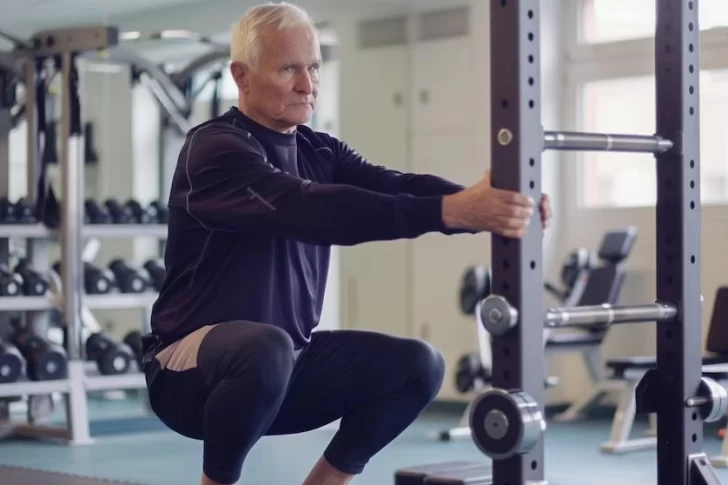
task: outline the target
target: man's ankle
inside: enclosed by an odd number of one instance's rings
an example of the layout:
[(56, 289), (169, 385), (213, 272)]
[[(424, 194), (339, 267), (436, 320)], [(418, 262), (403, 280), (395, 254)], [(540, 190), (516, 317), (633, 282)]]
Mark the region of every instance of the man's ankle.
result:
[(223, 485), (219, 483), (218, 483), (206, 476), (203, 471), (201, 478), (201, 485)]
[(323, 457), (321, 457), (316, 464), (302, 485), (348, 485), (354, 477), (353, 475), (345, 473), (335, 468)]

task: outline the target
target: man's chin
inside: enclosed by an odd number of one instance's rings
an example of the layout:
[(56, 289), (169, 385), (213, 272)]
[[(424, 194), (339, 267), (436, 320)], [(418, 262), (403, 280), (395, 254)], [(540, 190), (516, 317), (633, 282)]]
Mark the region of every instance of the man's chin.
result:
[(311, 118), (313, 113), (313, 107), (310, 105), (300, 105), (289, 106), (286, 115), (286, 120), (296, 124), (304, 124), (308, 122)]

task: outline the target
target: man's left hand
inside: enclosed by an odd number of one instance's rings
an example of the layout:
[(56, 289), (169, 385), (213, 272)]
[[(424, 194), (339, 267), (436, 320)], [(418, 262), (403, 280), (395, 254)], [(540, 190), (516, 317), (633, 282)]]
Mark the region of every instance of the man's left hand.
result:
[(550, 203), (548, 196), (549, 195), (543, 194), (539, 202), (539, 210), (543, 228), (544, 230), (549, 227), (552, 214)]

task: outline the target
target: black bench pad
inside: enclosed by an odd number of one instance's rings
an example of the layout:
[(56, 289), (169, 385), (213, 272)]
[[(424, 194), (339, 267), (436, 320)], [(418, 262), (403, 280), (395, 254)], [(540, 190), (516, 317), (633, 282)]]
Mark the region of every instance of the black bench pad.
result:
[(5, 466), (0, 466), (0, 485), (135, 485), (128, 482), (116, 481), (98, 478), (86, 477), (19, 467)]
[(490, 465), (482, 464), (477, 468), (456, 470), (451, 472), (437, 473), (431, 475), (424, 479), (424, 485), (493, 485), (492, 472), (492, 468)]
[(566, 347), (579, 346), (581, 347), (591, 345), (597, 346), (601, 344), (604, 338), (603, 334), (587, 332), (559, 332), (550, 334), (545, 344), (547, 348), (562, 348)]
[[(648, 370), (656, 367), (656, 356), (634, 356), (632, 357), (617, 358), (607, 360), (606, 365), (612, 372), (614, 378), (622, 378), (627, 370)], [(728, 356), (724, 355), (719, 355), (715, 356), (703, 356), (701, 365), (706, 366), (724, 364), (728, 364)], [(709, 376), (718, 379), (723, 379), (722, 374), (728, 375), (728, 369), (725, 373), (723, 370), (704, 369), (703, 375)]]
[[(461, 473), (469, 474), (475, 474), (482, 473), (483, 466), (490, 469), (489, 465), (482, 461), (478, 462), (466, 461), (448, 461), (415, 466), (398, 470), (395, 474), (395, 485), (425, 485), (427, 478), (432, 476), (443, 477), (453, 476), (457, 478)], [(437, 483), (464, 483), (462, 482), (434, 482)]]

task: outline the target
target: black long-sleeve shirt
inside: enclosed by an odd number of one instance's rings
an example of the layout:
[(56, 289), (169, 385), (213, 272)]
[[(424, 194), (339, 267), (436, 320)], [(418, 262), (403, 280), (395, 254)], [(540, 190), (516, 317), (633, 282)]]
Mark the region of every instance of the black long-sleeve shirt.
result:
[(442, 197), (464, 187), (431, 175), (405, 174), (371, 164), (340, 140), (300, 125), (295, 134), (285, 134), (267, 129), (234, 109), (191, 130), (181, 151), (171, 187), (167, 246), (165, 257), (167, 275), (152, 314), (152, 332), (166, 345), (205, 325), (234, 320), (265, 322), (283, 328), (292, 338), (296, 348), (303, 348), (320, 319), (326, 285), (331, 245), (355, 245), (363, 242), (414, 238), (429, 232), (451, 233), (442, 222)]

